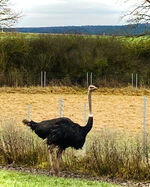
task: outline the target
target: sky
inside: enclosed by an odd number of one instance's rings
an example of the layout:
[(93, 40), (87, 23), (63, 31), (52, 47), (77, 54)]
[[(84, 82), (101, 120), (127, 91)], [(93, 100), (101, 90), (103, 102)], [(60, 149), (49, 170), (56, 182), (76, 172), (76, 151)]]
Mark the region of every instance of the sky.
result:
[(125, 24), (125, 21), (120, 18), (123, 13), (127, 8), (123, 2), (123, 0), (87, 0), (10, 0), (12, 4), (14, 10), (17, 11), (22, 12), (23, 17), (20, 19), (16, 26), (19, 27), (37, 27), (60, 26), (70, 26), (74, 25), (78, 26), (85, 25), (120, 25)]

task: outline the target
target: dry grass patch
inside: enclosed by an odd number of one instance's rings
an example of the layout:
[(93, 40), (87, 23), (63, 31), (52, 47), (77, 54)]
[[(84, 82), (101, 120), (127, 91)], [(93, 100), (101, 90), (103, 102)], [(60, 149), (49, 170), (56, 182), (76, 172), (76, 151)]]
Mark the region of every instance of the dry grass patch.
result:
[[(76, 91), (72, 88), (68, 89), (70, 91), (64, 91), (67, 87), (63, 88), (59, 87), (55, 87), (55, 93), (51, 92), (51, 88), (50, 87), (42, 89), (37, 87), (38, 88), (0, 88), (0, 119), (13, 119), (19, 123), (21, 123), (22, 119), (27, 118), (27, 104), (31, 104), (31, 119), (36, 121), (40, 121), (53, 118), (59, 117), (59, 102), (60, 98), (63, 98), (63, 115), (70, 118), (74, 121), (82, 125), (83, 125), (83, 109), (84, 103), (87, 103), (87, 90), (80, 90), (80, 92)], [(93, 130), (100, 131), (104, 129), (114, 129), (129, 133), (142, 133), (143, 123), (143, 98), (142, 93), (140, 96), (136, 95), (128, 95), (118, 94), (119, 91), (114, 94), (110, 94), (108, 91), (102, 92), (99, 90), (95, 93), (93, 93), (93, 105), (94, 121), (94, 125)], [(147, 127), (150, 131), (150, 96), (147, 96)], [(71, 89), (76, 93), (68, 93), (73, 91)]]
[[(142, 139), (138, 137), (130, 137), (126, 136), (122, 133), (115, 132), (111, 130), (107, 131), (102, 131), (98, 133), (89, 134), (86, 141), (86, 149), (80, 150), (74, 150), (70, 148), (66, 150), (63, 156), (63, 161), (61, 164), (61, 170), (81, 173), (99, 176), (120, 177), (126, 179), (139, 179), (143, 180), (146, 179), (150, 179), (149, 168), (150, 170), (150, 160), (149, 156), (150, 148), (150, 143), (148, 138), (147, 151), (147, 156), (145, 162), (143, 162), (143, 158)], [(29, 167), (44, 168), (48, 169), (49, 164), (48, 157), (47, 146), (42, 144), (44, 142), (33, 133), (29, 132), (28, 128), (24, 129), (17, 124), (13, 121), (3, 121), (0, 125), (0, 164), (24, 165)]]

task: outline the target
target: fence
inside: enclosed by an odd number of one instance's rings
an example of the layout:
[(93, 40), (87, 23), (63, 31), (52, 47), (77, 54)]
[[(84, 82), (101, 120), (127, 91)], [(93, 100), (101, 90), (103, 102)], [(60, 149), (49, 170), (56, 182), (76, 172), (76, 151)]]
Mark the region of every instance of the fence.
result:
[(118, 76), (117, 74), (113, 75), (101, 76), (97, 76), (96, 73), (91, 72), (83, 73), (79, 78), (78, 73), (76, 77), (72, 77), (71, 73), (66, 75), (61, 75), (57, 73), (53, 72), (42, 71), (40, 72), (31, 72), (33, 73), (17, 71), (15, 72), (0, 73), (0, 86), (28, 86), (38, 86), (45, 87), (50, 85), (51, 86), (58, 85), (56, 86), (62, 85), (66, 86), (77, 85), (88, 86), (90, 82), (91, 84), (95, 83), (99, 86), (105, 86), (103, 87), (112, 86), (110, 87), (117, 86), (126, 86), (130, 85), (133, 87), (137, 88), (141, 86), (145, 86), (149, 87), (150, 85), (150, 78), (147, 77), (149, 76), (143, 77), (141, 77), (140, 74), (136, 73), (122, 73), (122, 77)]
[[(36, 121), (40, 121), (53, 118), (65, 116), (70, 118), (74, 121), (82, 125), (85, 125), (87, 121), (87, 95), (63, 95), (60, 100), (60, 94), (42, 94), (38, 96), (35, 94), (25, 95), (25, 96), (21, 94), (18, 98), (16, 94), (1, 94), (0, 99), (0, 116), (1, 120), (4, 119), (12, 118), (20, 122), (25, 118), (32, 119)], [(124, 96), (116, 95), (93, 95), (93, 104), (94, 124), (93, 128), (97, 131), (112, 129), (119, 130), (125, 134), (127, 132), (131, 134), (138, 134), (138, 136), (143, 138), (143, 158), (146, 154), (147, 140), (147, 135), (150, 131), (150, 96), (141, 97), (143, 96), (130, 96), (122, 95)]]
[[(146, 121), (146, 96), (144, 96), (143, 99), (143, 158), (144, 162), (147, 154), (147, 136)], [(87, 107), (86, 103), (84, 103), (83, 108), (83, 125), (86, 125), (87, 121)], [(60, 98), (59, 105), (59, 117), (63, 117), (63, 100), (64, 99)], [(31, 108), (30, 104), (28, 104), (27, 118), (30, 120), (30, 112), (31, 112), (30, 108)]]

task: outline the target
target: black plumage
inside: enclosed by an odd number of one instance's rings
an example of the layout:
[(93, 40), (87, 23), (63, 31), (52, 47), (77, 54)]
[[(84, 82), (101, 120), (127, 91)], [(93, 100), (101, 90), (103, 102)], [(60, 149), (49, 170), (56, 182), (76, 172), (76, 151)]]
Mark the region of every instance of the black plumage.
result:
[(39, 137), (43, 139), (47, 139), (47, 144), (50, 145), (54, 144), (63, 150), (64, 150), (69, 147), (72, 147), (76, 149), (81, 149), (84, 144), (86, 137), (87, 133), (91, 130), (93, 123), (93, 117), (89, 117), (87, 125), (83, 127), (69, 119), (70, 118), (66, 118), (62, 117), (64, 118), (58, 118), (44, 121), (37, 123), (33, 121), (23, 120), (23, 123), (29, 126)]
[(70, 119), (65, 117), (52, 119), (50, 120), (46, 120), (38, 123), (33, 121), (23, 120), (23, 123), (30, 127), (39, 137), (46, 141), (49, 148), (50, 158), (50, 163), (52, 172), (54, 171), (53, 167), (52, 156), (53, 150), (57, 145), (58, 149), (57, 156), (57, 160), (56, 167), (57, 165), (57, 170), (59, 170), (59, 165), (61, 158), (62, 153), (66, 148), (71, 147), (78, 149), (82, 148), (85, 142), (86, 136), (91, 129), (93, 125), (92, 105), (91, 96), (91, 92), (98, 88), (94, 87), (96, 86), (90, 85), (88, 90), (89, 108), (89, 116), (87, 124), (84, 126), (80, 126), (79, 124), (75, 123)]

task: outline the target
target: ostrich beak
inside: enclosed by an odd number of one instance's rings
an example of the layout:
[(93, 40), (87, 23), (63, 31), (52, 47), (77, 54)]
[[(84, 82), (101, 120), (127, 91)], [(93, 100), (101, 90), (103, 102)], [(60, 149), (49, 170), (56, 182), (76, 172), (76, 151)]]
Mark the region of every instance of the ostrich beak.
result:
[(95, 86), (93, 86), (93, 90), (97, 90), (98, 88)]

